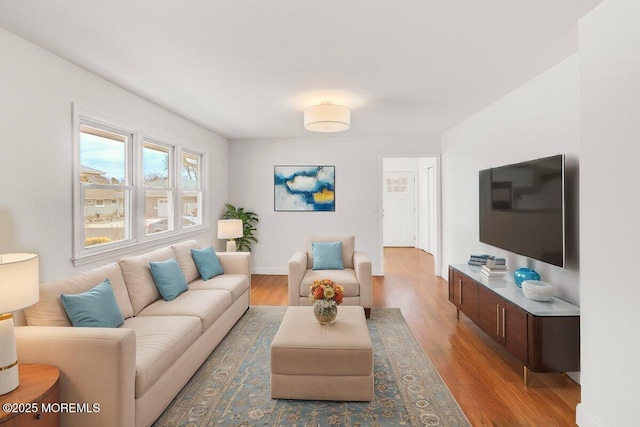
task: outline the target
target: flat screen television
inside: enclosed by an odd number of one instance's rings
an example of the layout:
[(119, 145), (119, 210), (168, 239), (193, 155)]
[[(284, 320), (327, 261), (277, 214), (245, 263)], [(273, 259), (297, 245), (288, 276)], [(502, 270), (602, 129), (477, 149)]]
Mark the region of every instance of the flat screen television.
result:
[(481, 242), (518, 254), (564, 268), (565, 263), (565, 169), (564, 154), (479, 171), (479, 233)]

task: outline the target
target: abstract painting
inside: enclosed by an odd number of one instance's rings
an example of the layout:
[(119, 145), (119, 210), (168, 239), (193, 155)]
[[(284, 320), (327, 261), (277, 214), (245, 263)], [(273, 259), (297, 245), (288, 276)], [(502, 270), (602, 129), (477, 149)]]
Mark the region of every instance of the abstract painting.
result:
[(274, 211), (335, 211), (335, 166), (274, 166)]

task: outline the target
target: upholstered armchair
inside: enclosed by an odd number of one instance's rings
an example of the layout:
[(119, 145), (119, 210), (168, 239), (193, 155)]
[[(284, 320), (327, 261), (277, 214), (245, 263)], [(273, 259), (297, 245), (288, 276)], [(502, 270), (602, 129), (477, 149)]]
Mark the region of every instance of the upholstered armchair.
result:
[[(319, 236), (308, 237), (307, 250), (296, 252), (290, 259), (288, 265), (288, 287), (289, 305), (311, 305), (312, 303), (308, 296), (310, 292), (310, 287), (315, 280), (329, 279), (343, 286), (344, 292), (343, 305), (358, 305), (363, 307), (367, 318), (369, 317), (372, 304), (372, 280), (371, 263), (369, 259), (364, 253), (355, 251), (355, 237)], [(334, 248), (341, 245), (341, 255), (337, 254), (337, 262), (342, 261), (342, 265), (333, 265), (330, 259), (327, 265), (327, 255), (331, 256), (331, 253), (327, 253), (326, 248)], [(336, 245), (330, 245), (330, 244), (340, 242)]]

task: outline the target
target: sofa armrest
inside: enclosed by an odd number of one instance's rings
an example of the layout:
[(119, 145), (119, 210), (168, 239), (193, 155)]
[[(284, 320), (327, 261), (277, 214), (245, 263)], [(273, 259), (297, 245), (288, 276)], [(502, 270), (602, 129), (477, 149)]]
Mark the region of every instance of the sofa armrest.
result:
[(251, 261), (249, 252), (216, 252), (225, 274), (243, 274), (251, 277)]
[(370, 259), (362, 252), (355, 252), (353, 257), (354, 265), (354, 270), (357, 280), (360, 285), (360, 301), (362, 306), (366, 308), (372, 308), (372, 268)]
[(301, 251), (293, 254), (288, 263), (288, 289), (289, 305), (300, 305), (300, 285), (307, 269), (307, 253)]
[(15, 328), (18, 357), (19, 363), (47, 364), (55, 366), (60, 370), (60, 401), (87, 405), (91, 410), (94, 404), (99, 405), (99, 411), (79, 413), (61, 413), (61, 425), (68, 426), (111, 425), (116, 426), (135, 426), (135, 420), (136, 335), (131, 329), (119, 328), (104, 328), (19, 326)]

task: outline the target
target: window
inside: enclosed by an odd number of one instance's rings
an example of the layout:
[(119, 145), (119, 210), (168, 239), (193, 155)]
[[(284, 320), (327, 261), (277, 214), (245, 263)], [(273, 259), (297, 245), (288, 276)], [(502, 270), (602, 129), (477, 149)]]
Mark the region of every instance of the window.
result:
[(203, 170), (204, 154), (163, 140), (150, 137), (140, 132), (82, 115), (74, 115), (76, 134), (75, 144), (76, 160), (74, 178), (74, 230), (74, 262), (85, 259), (90, 260), (105, 253), (111, 253), (119, 248), (138, 244), (199, 229), (203, 224), (202, 208), (204, 195), (203, 181)]
[[(128, 224), (130, 223), (129, 200), (131, 193), (129, 170), (127, 166), (133, 135), (126, 132), (82, 123), (79, 128), (79, 158), (80, 204), (82, 208), (82, 221), (83, 248), (115, 242), (121, 242), (130, 238), (131, 234)], [(117, 200), (115, 204), (106, 204), (105, 199)]]
[(174, 148), (169, 146), (145, 140), (143, 144), (143, 176), (145, 215), (145, 231), (146, 235), (157, 233), (170, 232), (174, 230), (174, 214), (173, 203), (175, 188), (171, 167), (174, 157)]
[(196, 226), (202, 223), (201, 211), (202, 203), (202, 186), (201, 182), (202, 158), (201, 154), (187, 152), (183, 152), (181, 164), (182, 166), (181, 192), (182, 197), (181, 210), (183, 219), (182, 223), (185, 228)]
[(401, 178), (386, 178), (386, 193), (408, 193), (408, 178), (403, 177)]

